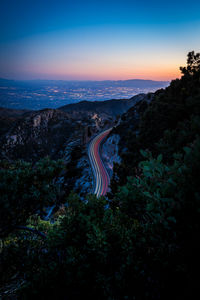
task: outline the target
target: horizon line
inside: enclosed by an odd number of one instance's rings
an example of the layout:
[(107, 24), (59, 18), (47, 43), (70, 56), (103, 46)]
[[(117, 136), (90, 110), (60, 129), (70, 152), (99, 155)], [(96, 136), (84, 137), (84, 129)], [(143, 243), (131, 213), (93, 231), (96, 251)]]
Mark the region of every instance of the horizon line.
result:
[(105, 82), (114, 81), (133, 81), (131, 80), (140, 81), (144, 81), (161, 82), (169, 82), (175, 79), (163, 80), (159, 80), (143, 78), (139, 78), (123, 79), (104, 79), (100, 80), (86, 79), (43, 79), (39, 78), (35, 79), (9, 79), (4, 77), (0, 77), (0, 80), (13, 81), (60, 81), (77, 82), (102, 82), (107, 81)]

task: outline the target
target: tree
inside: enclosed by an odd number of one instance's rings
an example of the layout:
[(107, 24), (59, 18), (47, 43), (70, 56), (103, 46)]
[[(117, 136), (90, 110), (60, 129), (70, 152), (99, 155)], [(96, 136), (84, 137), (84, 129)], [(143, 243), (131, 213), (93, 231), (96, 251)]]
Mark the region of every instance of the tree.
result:
[(193, 75), (197, 72), (200, 72), (200, 53), (196, 53), (196, 55), (194, 51), (192, 51), (188, 53), (187, 63), (187, 67), (180, 67), (180, 69), (183, 75)]
[(52, 161), (48, 158), (41, 160), (34, 165), (23, 161), (19, 161), (12, 163), (13, 164), (3, 161), (0, 162), (0, 201), (1, 205), (0, 218), (0, 235), (5, 236), (15, 228), (18, 226), (24, 225), (29, 216), (38, 211), (42, 212), (44, 207), (55, 203), (59, 194), (59, 183), (58, 179), (60, 173), (63, 168), (63, 163), (60, 161)]

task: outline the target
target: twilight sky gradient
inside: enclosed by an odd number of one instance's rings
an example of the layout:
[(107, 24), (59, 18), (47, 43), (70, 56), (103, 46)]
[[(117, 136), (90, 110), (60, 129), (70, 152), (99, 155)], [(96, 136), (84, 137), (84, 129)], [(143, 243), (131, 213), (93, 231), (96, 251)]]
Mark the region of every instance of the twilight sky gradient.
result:
[(187, 52), (193, 50), (200, 52), (200, 1), (172, 0), (167, 1), (147, 0), (120, 0), (92, 0), (39, 0), (0, 0), (0, 77), (14, 79), (51, 79), (84, 80), (124, 79), (137, 78), (164, 80), (169, 80), (180, 76), (179, 65), (185, 65)]

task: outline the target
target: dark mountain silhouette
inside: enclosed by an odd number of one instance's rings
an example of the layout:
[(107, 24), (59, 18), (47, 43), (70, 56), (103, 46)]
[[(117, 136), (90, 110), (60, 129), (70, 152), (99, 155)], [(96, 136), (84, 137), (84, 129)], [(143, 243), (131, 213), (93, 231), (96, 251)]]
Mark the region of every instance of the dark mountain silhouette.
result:
[(88, 101), (83, 101), (79, 102), (79, 103), (66, 105), (62, 107), (60, 107), (60, 110), (67, 112), (81, 113), (88, 112), (94, 112), (100, 114), (107, 114), (113, 117), (115, 117), (124, 113), (137, 102), (143, 99), (145, 95), (146, 94), (140, 94), (128, 99), (115, 99), (103, 101), (96, 101), (92, 102)]

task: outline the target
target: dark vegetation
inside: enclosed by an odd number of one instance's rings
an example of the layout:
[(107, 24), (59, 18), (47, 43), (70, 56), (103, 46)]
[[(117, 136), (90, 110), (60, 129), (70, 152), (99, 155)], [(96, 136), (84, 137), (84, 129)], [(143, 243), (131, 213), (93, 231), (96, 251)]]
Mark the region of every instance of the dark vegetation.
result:
[[(59, 209), (54, 224), (41, 220), (33, 209), (34, 203), (42, 205), (49, 199), (55, 200), (59, 193), (52, 185), (57, 175), (58, 163), (49, 161), (50, 167), (43, 168), (41, 161), (36, 170), (30, 166), (19, 165), (18, 172), (36, 172), (36, 184), (21, 175), (17, 175), (17, 167), (1, 165), (0, 195), (5, 194), (3, 207), (4, 223), (17, 219), (17, 224), (29, 226), (45, 233), (47, 238), (43, 239), (33, 233), (13, 230), (2, 238), (1, 251), (2, 276), (1, 282), (4, 287), (1, 293), (11, 299), (79, 299), (84, 297), (89, 299), (194, 299), (199, 293), (199, 267), (200, 191), (200, 80), (200, 55), (192, 52), (188, 54), (187, 67), (181, 69), (182, 79), (173, 81), (167, 89), (156, 92), (152, 103), (140, 102), (123, 116), (121, 124), (115, 131), (121, 135), (120, 153), (122, 158), (122, 164), (115, 167), (115, 174), (112, 184), (112, 192), (109, 200), (89, 196), (83, 201), (76, 195), (72, 193), (67, 197), (65, 206)], [(16, 203), (20, 203), (22, 208), (15, 216)], [(25, 204), (30, 201), (30, 211)], [(50, 188), (44, 196), (48, 184)], [(51, 172), (47, 177), (45, 172)]]
[(0, 235), (5, 236), (19, 225), (26, 223), (27, 218), (38, 211), (42, 211), (45, 206), (55, 204), (59, 195), (60, 186), (58, 180), (60, 173), (64, 168), (62, 161), (52, 161), (46, 158), (36, 163), (33, 167), (32, 163), (19, 161), (11, 164), (1, 160), (0, 169), (0, 176), (1, 180), (0, 185), (1, 199), (0, 222)]
[(17, 110), (1, 108), (0, 106), (0, 137), (4, 134), (8, 132), (8, 130), (12, 128), (17, 122), (17, 121), (21, 120), (24, 116), (29, 114), (30, 112), (31, 111), (21, 110)]
[[(126, 113), (123, 115), (121, 123), (116, 130), (116, 133), (120, 134), (120, 155), (122, 158), (122, 164), (116, 167), (116, 173), (119, 180), (117, 186), (125, 183), (127, 176), (136, 174), (138, 172), (137, 165), (143, 158), (139, 149), (147, 149), (152, 152), (155, 157), (161, 153), (165, 162), (172, 162), (172, 154), (177, 151), (183, 153), (183, 147), (191, 143), (199, 132), (200, 102), (200, 98), (199, 55), (192, 52), (188, 54), (187, 68), (181, 68), (183, 75), (180, 80), (178, 79), (172, 81), (169, 87), (157, 91), (154, 95), (153, 99), (148, 105), (147, 101), (140, 101)], [(114, 183), (113, 190), (116, 187)]]
[(65, 195), (68, 196), (73, 189), (73, 188), (75, 185), (77, 179), (80, 178), (82, 169), (77, 166), (77, 162), (81, 157), (83, 154), (83, 149), (80, 147), (82, 146), (77, 146), (72, 150), (71, 155), (71, 159), (69, 163), (67, 164), (66, 169), (65, 176), (65, 180), (67, 184), (67, 189), (65, 189)]

